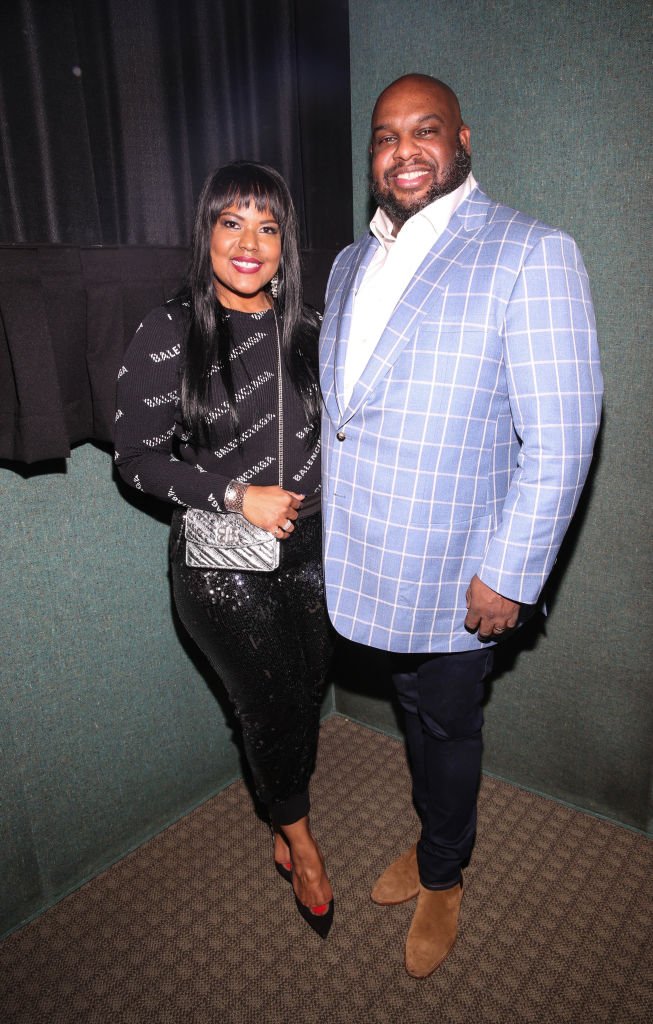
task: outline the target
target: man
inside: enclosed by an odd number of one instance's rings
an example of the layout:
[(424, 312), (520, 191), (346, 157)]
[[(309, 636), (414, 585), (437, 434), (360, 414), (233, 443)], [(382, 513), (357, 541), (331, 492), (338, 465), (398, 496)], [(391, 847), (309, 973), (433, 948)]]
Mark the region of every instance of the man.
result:
[(411, 73), (383, 90), (373, 111), (371, 146), (372, 194), (378, 205), (369, 233), (339, 254), (330, 276), (321, 341), (321, 384), (324, 398), (323, 457), (326, 592), (330, 616), (339, 633), (357, 642), (392, 652), (393, 678), (404, 713), (414, 801), (422, 824), (419, 842), (385, 870), (371, 893), (377, 904), (395, 904), (418, 897), (405, 952), (407, 973), (424, 978), (442, 962), (456, 940), (463, 874), (474, 842), (481, 757), (482, 700), (496, 642), (516, 628), (537, 603), (578, 500), (589, 467), (600, 415), (602, 385), (587, 275), (579, 252), (571, 237), (488, 199), (471, 175), (470, 130), (462, 121), (458, 100), (447, 84)]

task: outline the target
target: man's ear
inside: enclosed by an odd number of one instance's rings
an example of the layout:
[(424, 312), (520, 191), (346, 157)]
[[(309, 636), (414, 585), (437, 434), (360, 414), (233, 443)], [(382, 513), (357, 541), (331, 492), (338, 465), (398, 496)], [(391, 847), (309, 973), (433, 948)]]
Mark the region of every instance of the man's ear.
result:
[(458, 137), (463, 147), (467, 153), (471, 155), (471, 133), (470, 128), (464, 124), (458, 129)]

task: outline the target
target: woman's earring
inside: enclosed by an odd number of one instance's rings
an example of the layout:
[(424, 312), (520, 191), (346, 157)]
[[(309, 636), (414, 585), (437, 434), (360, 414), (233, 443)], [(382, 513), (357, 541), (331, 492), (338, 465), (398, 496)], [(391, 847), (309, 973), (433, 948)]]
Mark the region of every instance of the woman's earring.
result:
[(270, 292), (273, 299), (277, 299), (278, 293), (279, 279), (277, 273), (270, 279)]

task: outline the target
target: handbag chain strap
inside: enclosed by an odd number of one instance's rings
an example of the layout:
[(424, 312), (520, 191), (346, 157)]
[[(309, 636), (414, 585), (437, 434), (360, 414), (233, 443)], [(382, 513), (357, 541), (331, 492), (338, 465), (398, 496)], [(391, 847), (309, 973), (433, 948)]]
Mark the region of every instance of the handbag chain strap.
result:
[(278, 459), (278, 473), (279, 487), (283, 488), (283, 399), (282, 368), (281, 347), (278, 321), (275, 307), (273, 306), (273, 313), (275, 326), (277, 346), (277, 371), (278, 419), (278, 432), (279, 430), (278, 443), (279, 452)]

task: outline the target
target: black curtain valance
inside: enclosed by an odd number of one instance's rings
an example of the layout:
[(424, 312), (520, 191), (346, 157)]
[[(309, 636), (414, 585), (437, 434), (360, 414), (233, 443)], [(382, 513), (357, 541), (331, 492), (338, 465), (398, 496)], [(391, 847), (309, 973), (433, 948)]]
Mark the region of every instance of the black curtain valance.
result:
[[(115, 408), (116, 379), (125, 348), (145, 313), (174, 295), (183, 280), (189, 253), (184, 247), (128, 247), (0, 246), (0, 458), (28, 463), (69, 456), (72, 444), (87, 440), (111, 442)], [(328, 273), (336, 251), (316, 250), (303, 252), (305, 297), (317, 308), (321, 308)]]

